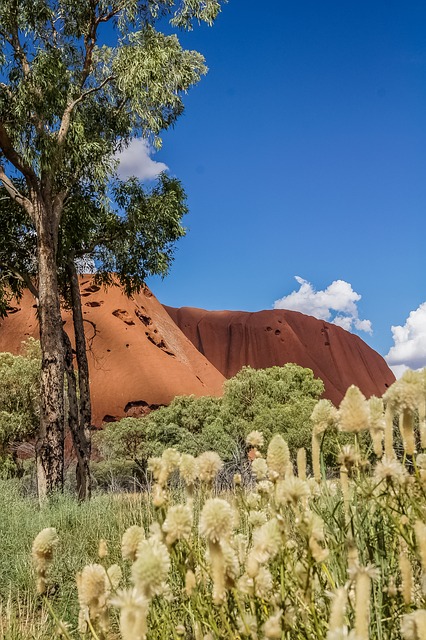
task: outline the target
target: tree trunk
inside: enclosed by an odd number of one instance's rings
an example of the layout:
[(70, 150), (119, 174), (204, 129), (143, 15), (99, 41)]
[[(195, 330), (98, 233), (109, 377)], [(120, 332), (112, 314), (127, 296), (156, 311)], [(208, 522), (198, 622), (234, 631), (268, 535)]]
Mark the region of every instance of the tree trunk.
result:
[(77, 394), (77, 385), (73, 362), (73, 355), (71, 343), (69, 338), (65, 331), (63, 331), (64, 346), (65, 354), (65, 369), (67, 382), (68, 402), (68, 425), (72, 436), (73, 444), (77, 459), (76, 474), (76, 479), (78, 499), (81, 501), (90, 496), (90, 473), (87, 453), (87, 443), (83, 432), (80, 425), (79, 406)]
[(41, 384), (41, 405), (40, 428), (36, 448), (38, 496), (41, 502), (54, 491), (63, 491), (64, 461), (64, 367), (62, 325), (57, 277), (56, 253), (57, 249), (57, 234), (53, 215), (49, 215), (43, 203), (36, 202), (37, 214), (36, 219), (39, 289), (39, 308), (40, 338), (42, 357)]
[(89, 370), (88, 365), (80, 291), (77, 272), (74, 262), (70, 261), (67, 268), (70, 282), (75, 340), (78, 371), (79, 397), (79, 441), (81, 449), (82, 462), (81, 467), (77, 466), (77, 487), (79, 499), (83, 500), (91, 496), (90, 458), (91, 454), (91, 403), (89, 379)]

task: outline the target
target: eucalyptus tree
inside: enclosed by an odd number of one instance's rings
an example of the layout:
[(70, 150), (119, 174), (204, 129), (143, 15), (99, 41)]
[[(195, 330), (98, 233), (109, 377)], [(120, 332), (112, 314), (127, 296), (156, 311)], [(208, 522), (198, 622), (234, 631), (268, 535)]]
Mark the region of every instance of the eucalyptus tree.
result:
[[(184, 235), (185, 230), (181, 223), (182, 216), (187, 212), (185, 193), (179, 181), (162, 173), (152, 188), (147, 189), (134, 178), (124, 182), (116, 179), (109, 187), (109, 199), (80, 186), (75, 186), (65, 203), (59, 237), (57, 257), (58, 283), (63, 304), (72, 311), (75, 343), (75, 365), (70, 339), (63, 329), (63, 340), (68, 400), (67, 423), (71, 433), (77, 461), (76, 470), (77, 492), (80, 500), (90, 496), (90, 453), (91, 407), (89, 373), (78, 273), (79, 269), (84, 271), (87, 264), (96, 264), (95, 281), (106, 286), (119, 282), (128, 295), (140, 289), (149, 275), (165, 276), (168, 272), (173, 256), (175, 241)], [(15, 201), (4, 197), (4, 189), (0, 188), (0, 228), (7, 228), (8, 232), (0, 236), (0, 314), (5, 316), (11, 295), (19, 298), (25, 288), (29, 288), (38, 301), (38, 287), (36, 235), (30, 219)], [(25, 184), (20, 189), (25, 193)], [(77, 378), (74, 370), (77, 364)]]
[[(95, 190), (104, 184), (113, 169), (114, 154), (135, 136), (152, 135), (158, 144), (160, 132), (172, 125), (183, 110), (182, 93), (197, 82), (206, 70), (203, 57), (198, 52), (183, 50), (175, 34), (165, 35), (156, 28), (167, 19), (174, 28), (192, 28), (194, 22), (204, 21), (211, 25), (221, 8), (219, 0), (1, 0), (0, 12), (0, 178), (9, 196), (25, 210), (36, 231), (40, 332), (42, 362), (40, 431), (37, 446), (38, 489), (41, 497), (63, 486), (64, 401), (63, 396), (64, 360), (62, 327), (56, 266), (59, 234), (65, 204), (73, 188), (79, 183)], [(19, 187), (19, 178), (25, 181), (26, 194)]]

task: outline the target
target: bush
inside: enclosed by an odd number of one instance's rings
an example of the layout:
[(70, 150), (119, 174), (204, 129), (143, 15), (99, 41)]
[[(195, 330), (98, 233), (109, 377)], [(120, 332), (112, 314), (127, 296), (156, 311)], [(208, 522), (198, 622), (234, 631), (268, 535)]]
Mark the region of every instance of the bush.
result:
[[(186, 396), (176, 398), (166, 407), (162, 407), (143, 418), (128, 418), (106, 425), (105, 429), (94, 435), (94, 443), (105, 461), (114, 460), (115, 464), (121, 463), (127, 472), (132, 471), (141, 481), (148, 457), (158, 456), (169, 446), (196, 456), (205, 450), (215, 450), (225, 461), (238, 460), (245, 451), (245, 438), (252, 429), (263, 431), (267, 445), (274, 433), (280, 433), (285, 437), (294, 452), (301, 447), (310, 449), (311, 435), (310, 415), (324, 388), (322, 381), (314, 378), (313, 372), (294, 364), (288, 364), (283, 367), (276, 367), (260, 370), (244, 367), (235, 377), (225, 382), (223, 398)], [(99, 476), (94, 463), (93, 468), (95, 476)]]
[(33, 439), (37, 431), (39, 419), (40, 385), (40, 348), (38, 342), (31, 338), (23, 344), (23, 354), (16, 356), (9, 353), (0, 353), (0, 464), (3, 476), (21, 472), (16, 457), (15, 452), (16, 444)]

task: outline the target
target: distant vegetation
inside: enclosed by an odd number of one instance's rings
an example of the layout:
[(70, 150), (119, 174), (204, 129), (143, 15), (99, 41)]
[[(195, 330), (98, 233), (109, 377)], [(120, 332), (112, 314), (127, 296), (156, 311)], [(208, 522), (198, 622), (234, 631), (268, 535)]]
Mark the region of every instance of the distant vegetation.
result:
[[(142, 418), (127, 418), (108, 424), (93, 436), (95, 460), (92, 464), (92, 471), (99, 486), (134, 486), (134, 481), (146, 484), (147, 458), (160, 455), (168, 446), (196, 455), (208, 450), (216, 451), (224, 461), (239, 470), (246, 464), (247, 456), (246, 435), (253, 430), (262, 430), (266, 444), (274, 433), (282, 433), (293, 452), (302, 446), (310, 451), (311, 435), (310, 415), (324, 388), (322, 381), (314, 378), (312, 371), (293, 364), (261, 370), (244, 367), (236, 376), (225, 382), (223, 398), (186, 396), (176, 397), (169, 406), (161, 408)], [(23, 474), (23, 467), (16, 453), (20, 444), (28, 442), (27, 452), (31, 453), (38, 426), (39, 400), (40, 352), (38, 342), (31, 340), (24, 344), (24, 355), (15, 356), (9, 353), (0, 354), (0, 477), (9, 477)], [(68, 474), (69, 483), (74, 481), (71, 469)], [(31, 463), (27, 462), (25, 467), (31, 472)]]
[(146, 476), (146, 464), (149, 457), (161, 455), (165, 448), (173, 447), (180, 451), (197, 455), (206, 450), (216, 451), (225, 462), (233, 463), (237, 470), (247, 458), (246, 437), (251, 430), (262, 430), (267, 444), (274, 433), (283, 434), (293, 452), (302, 446), (310, 450), (311, 434), (310, 415), (324, 388), (322, 381), (314, 378), (312, 371), (293, 364), (261, 370), (244, 367), (236, 376), (225, 382), (223, 398), (189, 396), (175, 398), (170, 405), (159, 409), (142, 418), (127, 418), (107, 425), (93, 437), (93, 441), (104, 461), (91, 465), (96, 479), (104, 486), (113, 479), (121, 484), (127, 475), (143, 481)]
[(39, 343), (31, 338), (25, 343), (22, 355), (15, 356), (9, 353), (0, 353), (0, 477), (4, 478), (22, 473), (21, 469), (16, 450), (18, 445), (35, 437), (37, 432), (39, 419), (40, 385), (40, 376), (41, 360)]

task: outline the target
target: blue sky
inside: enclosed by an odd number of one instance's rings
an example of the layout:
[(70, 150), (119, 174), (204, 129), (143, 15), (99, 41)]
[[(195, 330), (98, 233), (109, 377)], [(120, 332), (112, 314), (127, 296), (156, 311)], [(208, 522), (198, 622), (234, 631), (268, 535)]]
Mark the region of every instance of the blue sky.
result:
[[(280, 304), (312, 312), (334, 303), (327, 319), (347, 318), (339, 323), (354, 329), (363, 320), (370, 320), (373, 332), (359, 331), (359, 335), (384, 356), (394, 346), (393, 364), (426, 365), (426, 313), (425, 260), (426, 214), (426, 5), (419, 1), (376, 0), (351, 2), (342, 0), (301, 0), (261, 3), (250, 0), (230, 0), (212, 28), (202, 27), (180, 37), (184, 46), (204, 53), (210, 72), (185, 98), (186, 111), (174, 128), (163, 136), (163, 149), (151, 158), (166, 165), (183, 183), (188, 195), (187, 237), (179, 243), (170, 276), (164, 281), (152, 279), (149, 284), (160, 301), (168, 305), (255, 311), (268, 308), (295, 291), (297, 295)], [(401, 326), (395, 347), (390, 326)]]

